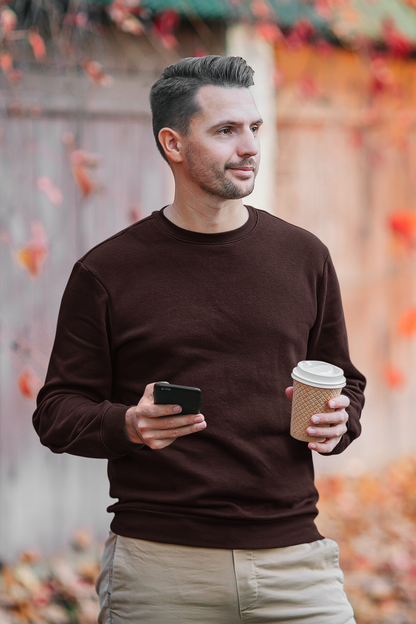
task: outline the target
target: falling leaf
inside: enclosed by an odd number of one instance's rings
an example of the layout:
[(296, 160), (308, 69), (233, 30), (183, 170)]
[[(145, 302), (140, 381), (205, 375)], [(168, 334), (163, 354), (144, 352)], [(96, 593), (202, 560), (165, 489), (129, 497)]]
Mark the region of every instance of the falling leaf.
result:
[(113, 79), (110, 75), (103, 73), (101, 64), (95, 61), (86, 58), (81, 64), (82, 69), (87, 76), (93, 83), (103, 87), (110, 87), (113, 83)]
[(143, 26), (139, 19), (138, 19), (133, 15), (129, 14), (129, 15), (122, 23), (120, 27), (125, 32), (136, 35), (140, 35), (143, 31)]
[(408, 338), (413, 338), (416, 334), (416, 307), (412, 307), (403, 311), (399, 318), (397, 329), (400, 334)]
[(388, 387), (393, 389), (397, 388), (401, 388), (405, 382), (405, 378), (403, 370), (399, 367), (392, 365), (387, 365), (384, 371), (384, 379)]
[(406, 210), (397, 210), (388, 217), (388, 226), (393, 234), (401, 241), (407, 250), (411, 249), (415, 246), (416, 240), (416, 214), (414, 211)]
[(172, 10), (167, 10), (155, 17), (154, 20), (153, 34), (158, 38), (166, 49), (172, 49), (178, 46), (179, 43), (174, 34), (175, 29), (178, 27), (180, 20), (178, 13)]
[(12, 70), (13, 64), (13, 57), (11, 53), (7, 51), (2, 51), (0, 54), (0, 67), (5, 74), (7, 74)]
[(383, 22), (383, 33), (385, 42), (389, 50), (393, 55), (401, 57), (409, 55), (413, 48), (412, 42), (401, 32), (397, 29), (393, 19), (391, 18), (386, 18)]
[(44, 41), (42, 37), (35, 30), (29, 33), (28, 39), (29, 37), (29, 42), (32, 47), (33, 52), (35, 59), (39, 61), (44, 59), (46, 56), (46, 49)]
[(276, 43), (284, 39), (283, 35), (276, 23), (270, 22), (264, 22), (256, 25), (256, 31), (258, 36), (262, 39), (270, 43)]
[(17, 21), (17, 16), (15, 12), (9, 7), (6, 5), (1, 9), (0, 19), (0, 23), (3, 30), (6, 36), (15, 29)]
[(20, 373), (17, 382), (19, 390), (23, 397), (30, 399), (35, 399), (42, 385), (40, 380), (30, 369), (26, 368)]
[(49, 252), (47, 238), (43, 227), (40, 222), (32, 222), (31, 226), (32, 232), (32, 238), (22, 247), (15, 251), (15, 259), (18, 265), (28, 271), (29, 275), (33, 278), (39, 276)]
[(92, 194), (94, 190), (94, 183), (91, 179), (84, 164), (82, 163), (74, 163), (71, 168), (74, 178), (78, 185), (84, 198), (85, 198)]
[(51, 203), (57, 206), (61, 205), (63, 201), (63, 196), (61, 191), (54, 183), (51, 178), (45, 175), (38, 178), (36, 184), (38, 189), (46, 194)]
[(108, 8), (108, 12), (111, 18), (119, 27), (123, 31), (136, 35), (142, 34), (144, 29), (143, 24), (133, 12), (140, 14), (144, 11), (140, 7), (131, 5), (133, 4), (124, 0), (114, 0)]
[(71, 153), (71, 169), (75, 180), (79, 187), (84, 198), (90, 196), (94, 191), (98, 190), (98, 185), (90, 176), (89, 169), (97, 166), (101, 160), (101, 156), (82, 150), (76, 150)]

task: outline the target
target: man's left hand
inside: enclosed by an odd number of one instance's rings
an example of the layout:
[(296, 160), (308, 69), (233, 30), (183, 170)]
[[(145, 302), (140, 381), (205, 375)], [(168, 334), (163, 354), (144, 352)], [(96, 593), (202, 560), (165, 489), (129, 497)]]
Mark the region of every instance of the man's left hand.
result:
[[(316, 414), (311, 417), (311, 426), (307, 428), (307, 434), (312, 437), (327, 438), (322, 442), (309, 442), (308, 446), (310, 449), (320, 453), (330, 453), (340, 441), (342, 437), (347, 430), (347, 422), (349, 417), (345, 409), (349, 406), (350, 402), (349, 398), (343, 394), (338, 397), (328, 401), (328, 407), (336, 410), (333, 412)], [(293, 394), (293, 388), (291, 387), (286, 389), (286, 395), (291, 401)], [(319, 427), (313, 427), (319, 424)]]

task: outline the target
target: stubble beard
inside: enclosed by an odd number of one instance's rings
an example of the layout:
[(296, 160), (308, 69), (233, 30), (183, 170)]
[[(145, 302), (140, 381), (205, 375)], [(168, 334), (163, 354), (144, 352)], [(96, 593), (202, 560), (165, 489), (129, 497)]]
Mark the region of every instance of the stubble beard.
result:
[[(238, 163), (232, 163), (227, 165), (222, 169), (214, 165), (208, 166), (200, 164), (200, 160), (196, 158), (192, 147), (188, 146), (185, 153), (188, 165), (189, 172), (199, 185), (201, 189), (210, 194), (225, 199), (239, 199), (250, 195), (254, 189), (258, 166), (252, 159), (247, 159)], [(252, 183), (249, 188), (244, 190), (225, 176), (228, 169), (237, 167), (239, 166), (254, 166)]]

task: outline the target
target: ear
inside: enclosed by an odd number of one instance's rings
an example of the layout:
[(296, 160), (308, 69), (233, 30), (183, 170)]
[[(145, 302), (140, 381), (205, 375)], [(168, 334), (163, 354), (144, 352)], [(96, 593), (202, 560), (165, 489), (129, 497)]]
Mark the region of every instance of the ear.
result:
[(167, 158), (171, 161), (178, 163), (182, 162), (183, 160), (182, 152), (183, 148), (183, 139), (181, 133), (178, 132), (168, 127), (163, 127), (159, 132), (158, 137)]

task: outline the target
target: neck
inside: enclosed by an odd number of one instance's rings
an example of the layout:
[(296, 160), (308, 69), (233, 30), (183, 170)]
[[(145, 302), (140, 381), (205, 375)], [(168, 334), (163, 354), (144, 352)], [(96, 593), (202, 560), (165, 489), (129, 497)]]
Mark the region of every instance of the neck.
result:
[(196, 232), (205, 233), (219, 233), (237, 229), (246, 223), (248, 216), (248, 210), (244, 205), (242, 199), (228, 200), (223, 200), (220, 198), (214, 197), (210, 200), (194, 197), (184, 198), (175, 193), (175, 200), (164, 211), (164, 215), (174, 224), (184, 229)]

